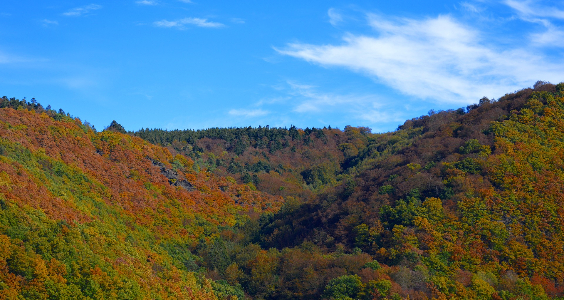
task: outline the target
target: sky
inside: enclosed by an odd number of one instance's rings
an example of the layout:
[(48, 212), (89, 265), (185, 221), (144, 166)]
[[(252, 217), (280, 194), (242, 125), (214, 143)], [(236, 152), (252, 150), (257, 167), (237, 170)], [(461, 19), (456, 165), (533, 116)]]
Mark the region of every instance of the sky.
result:
[(532, 86), (539, 80), (557, 83), (564, 81), (564, 1), (505, 0), (431, 1), (343, 1), (333, 0), (283, 1), (123, 0), (53, 1), (1, 0), (0, 5), (0, 96), (34, 99), (45, 106), (63, 110), (101, 130), (115, 120), (131, 131), (147, 128), (178, 129), (202, 129), (214, 127), (268, 126), (275, 127), (324, 127), (367, 126), (375, 133), (393, 131), (406, 120), (426, 114), (430, 111), (454, 109), (476, 103), (483, 97), (498, 99), (506, 94)]

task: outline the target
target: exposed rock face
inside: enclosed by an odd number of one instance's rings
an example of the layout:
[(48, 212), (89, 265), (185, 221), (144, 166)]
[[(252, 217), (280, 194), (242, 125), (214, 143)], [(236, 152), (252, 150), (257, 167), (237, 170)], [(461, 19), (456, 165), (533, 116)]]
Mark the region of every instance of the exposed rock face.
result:
[(151, 161), (153, 165), (159, 167), (161, 171), (161, 172), (168, 180), (171, 185), (175, 186), (179, 186), (189, 191), (191, 191), (195, 190), (194, 186), (186, 180), (179, 175), (175, 170), (168, 168), (162, 163), (149, 157), (146, 157)]
[[(183, 179), (179, 180), (178, 180), (173, 183), (172, 184), (172, 185), (177, 186), (179, 186), (189, 191), (191, 191), (195, 190), (194, 186), (187, 181)], [(170, 183), (170, 180), (169, 181)]]

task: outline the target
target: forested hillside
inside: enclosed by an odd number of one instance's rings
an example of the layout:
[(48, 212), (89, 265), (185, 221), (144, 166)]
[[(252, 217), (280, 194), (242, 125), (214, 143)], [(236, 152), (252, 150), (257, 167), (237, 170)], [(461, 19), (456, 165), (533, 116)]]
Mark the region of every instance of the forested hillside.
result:
[(364, 127), (310, 129), (258, 127), (176, 131), (149, 129), (128, 133), (117, 121), (101, 132), (61, 111), (48, 110), (36, 103), (2, 98), (0, 115), (0, 249), (0, 297), (40, 299), (138, 298), (234, 299), (564, 299), (564, 84), (537, 83), (533, 89), (525, 89), (496, 100), (482, 99), (477, 104), (455, 110), (435, 112), (407, 121), (394, 132), (374, 134)]
[(357, 128), (348, 126), (343, 130), (327, 128), (321, 129), (314, 128), (298, 129), (293, 126), (289, 128), (271, 128), (267, 127), (253, 128), (215, 128), (204, 130), (179, 130), (169, 131), (144, 129), (134, 133), (134, 135), (160, 145), (167, 146), (172, 153), (179, 153), (194, 159), (196, 169), (205, 169), (220, 176), (231, 176), (243, 183), (251, 183), (260, 190), (274, 195), (291, 196), (305, 199), (326, 187), (335, 185), (346, 171), (357, 163), (355, 159), (361, 150), (365, 149), (371, 136), (369, 128)]
[(199, 266), (201, 259), (189, 252), (219, 235), (224, 229), (240, 225), (261, 212), (279, 209), (282, 198), (255, 191), (247, 185), (239, 185), (231, 178), (221, 178), (207, 172), (193, 172), (191, 159), (180, 156), (172, 156), (167, 149), (152, 145), (138, 138), (110, 131), (96, 133), (89, 127), (61, 112), (45, 111), (41, 106), (4, 98), (2, 105), (18, 108), (0, 108), (0, 249), (0, 298), (15, 299), (17, 295), (32, 299), (98, 299), (107, 298), (130, 299), (162, 299), (171, 297), (209, 299), (230, 294), (243, 296), (240, 288), (209, 280)]

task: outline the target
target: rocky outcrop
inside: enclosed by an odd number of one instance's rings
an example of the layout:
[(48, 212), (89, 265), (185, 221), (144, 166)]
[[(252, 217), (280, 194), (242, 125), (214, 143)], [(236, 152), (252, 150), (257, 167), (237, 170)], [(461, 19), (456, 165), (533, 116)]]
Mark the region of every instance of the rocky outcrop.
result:
[(195, 190), (195, 187), (189, 182), (180, 176), (177, 171), (174, 170), (166, 167), (166, 165), (161, 162), (160, 162), (149, 157), (147, 157), (152, 163), (155, 166), (159, 167), (161, 172), (168, 180), (171, 185), (175, 186), (179, 186), (187, 190), (187, 191), (191, 191)]

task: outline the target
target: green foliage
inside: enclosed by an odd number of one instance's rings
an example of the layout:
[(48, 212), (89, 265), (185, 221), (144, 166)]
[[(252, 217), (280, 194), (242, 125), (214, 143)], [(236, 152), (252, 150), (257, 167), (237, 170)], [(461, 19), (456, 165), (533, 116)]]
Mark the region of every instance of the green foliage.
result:
[(189, 243), (171, 242), (165, 242), (160, 245), (170, 256), (173, 260), (173, 263), (176, 268), (181, 269), (192, 272), (197, 272), (199, 268), (198, 263), (201, 263), (202, 258), (191, 253)]
[(374, 261), (376, 260), (369, 262), (364, 265), (364, 268), (369, 268), (373, 270), (377, 270), (381, 269), (381, 265), (376, 261)]
[(216, 281), (212, 282), (212, 286), (215, 294), (219, 299), (236, 299), (241, 300), (246, 299), (245, 296), (244, 292), (241, 287), (240, 285), (236, 286), (232, 286), (228, 284), (225, 280), (218, 280), (220, 281)]
[(373, 295), (375, 294), (381, 297), (385, 297), (388, 296), (392, 285), (391, 281), (387, 280), (381, 280), (377, 281), (371, 280), (366, 287), (367, 294), (369, 295)]
[(421, 210), (421, 201), (414, 197), (408, 197), (407, 200), (398, 200), (395, 207), (391, 207), (387, 205), (383, 206), (380, 213), (381, 215), (381, 220), (391, 228), (395, 225), (407, 225), (405, 226), (413, 225), (414, 218), (420, 214)]
[(113, 120), (110, 125), (105, 129), (107, 130), (126, 134), (126, 131), (122, 125), (118, 123), (114, 120)]
[(326, 286), (324, 292), (323, 297), (329, 299), (341, 300), (348, 299), (356, 299), (358, 295), (364, 288), (364, 286), (359, 276), (357, 275), (345, 275), (332, 279)]
[(389, 194), (393, 193), (394, 189), (392, 185), (384, 185), (379, 188), (379, 193), (382, 194)]
[(477, 139), (471, 139), (467, 141), (466, 141), (465, 145), (464, 145), (459, 148), (459, 152), (463, 154), (467, 154), (479, 152), (482, 148), (482, 146)]
[(355, 235), (355, 246), (359, 248), (362, 248), (367, 246), (367, 245), (370, 241), (370, 231), (368, 225), (364, 224), (359, 224), (361, 225), (356, 226), (353, 231)]
[(477, 174), (481, 172), (482, 168), (481, 166), (475, 159), (471, 158), (466, 158), (463, 160), (455, 163), (454, 166), (458, 169), (471, 174)]
[(479, 272), (473, 276), (472, 281), (472, 288), (476, 293), (480, 299), (491, 299), (493, 294), (496, 292), (494, 287), (497, 282), (494, 274), (482, 272)]

